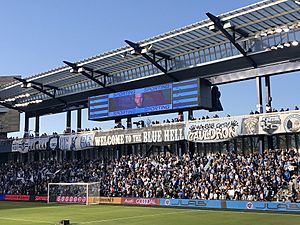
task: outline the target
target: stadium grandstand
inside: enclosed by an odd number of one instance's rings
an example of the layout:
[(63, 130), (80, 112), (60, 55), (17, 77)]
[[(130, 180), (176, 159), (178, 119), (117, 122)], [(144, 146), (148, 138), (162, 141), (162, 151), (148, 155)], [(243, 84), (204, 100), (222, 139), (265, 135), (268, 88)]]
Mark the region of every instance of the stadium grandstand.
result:
[[(220, 15), (206, 13), (207, 19), (139, 42), (125, 40), (126, 46), (76, 62), (65, 61), (63, 66), (29, 77), (12, 76), (0, 77), (0, 200), (42, 202), (33, 207), (43, 207), (47, 201), (59, 215), (59, 210), (79, 210), (71, 205), (55, 208), (59, 203), (100, 204), (101, 209), (119, 210), (108, 205), (125, 205), (148, 206), (161, 206), (157, 208), (142, 208), (132, 214), (120, 211), (120, 218), (140, 218), (155, 217), (152, 211), (144, 217), (142, 210), (163, 210), (156, 216), (174, 216), (181, 211), (173, 208), (180, 207), (183, 213), (197, 215), (200, 210), (189, 211), (183, 208), (207, 209), (208, 216), (214, 217), (210, 209), (223, 209), (251, 211), (271, 211), (266, 217), (279, 213), (290, 223), (297, 223), (300, 210), (300, 112), (298, 106), (287, 109), (276, 109), (272, 106), (271, 85), (271, 76), (288, 74), (300, 70), (300, 2), (295, 0), (267, 0)], [(257, 106), (247, 115), (218, 116), (218, 112), (223, 110), (219, 86), (240, 81), (256, 79)], [(40, 117), (63, 112), (66, 114), (64, 133), (41, 134), (40, 129)], [(121, 219), (92, 217), (96, 206), (91, 206), (90, 210), (92, 221), (75, 217), (79, 224), (98, 223), (118, 224)], [(92, 129), (82, 127), (82, 110), (88, 108), (88, 120), (98, 121), (99, 126)], [(148, 115), (166, 115), (163, 120), (133, 122), (135, 118)], [(24, 123), (24, 136), (17, 138), (8, 138), (7, 133), (20, 130), (20, 123)], [(37, 223), (33, 217), (28, 219), (23, 216), (12, 221), (26, 224)], [(108, 130), (101, 127), (101, 121), (113, 120), (116, 126)], [(217, 114), (195, 118), (196, 109)], [(29, 118), (35, 119), (34, 135), (29, 132)], [(77, 128), (71, 127), (72, 111), (76, 111)], [(39, 224), (50, 223), (57, 217), (50, 217), (47, 222), (47, 212)], [(167, 113), (177, 113), (177, 118), (169, 118)], [(185, 224), (198, 224), (196, 218)], [(140, 224), (141, 221), (129, 221), (128, 224)], [(225, 216), (230, 211), (216, 211)], [(263, 83), (267, 94), (263, 100)], [(20, 121), (20, 113), (25, 114), (24, 121)], [(68, 220), (62, 220), (60, 224), (69, 224)], [(183, 224), (180, 220), (171, 224)], [(237, 221), (230, 224), (244, 224)], [(290, 215), (281, 212), (296, 213)]]

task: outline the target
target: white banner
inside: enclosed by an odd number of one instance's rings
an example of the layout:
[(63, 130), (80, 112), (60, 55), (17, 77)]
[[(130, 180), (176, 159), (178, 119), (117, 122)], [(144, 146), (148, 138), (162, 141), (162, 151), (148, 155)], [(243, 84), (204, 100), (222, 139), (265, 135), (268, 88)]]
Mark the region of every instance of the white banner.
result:
[(94, 142), (95, 132), (90, 132), (92, 133), (86, 133), (63, 135), (59, 136), (59, 149), (62, 150), (72, 151), (81, 150), (88, 148), (90, 148), (94, 146)]
[(81, 150), (93, 147), (94, 146), (94, 142), (95, 132), (92, 133), (78, 134), (75, 141), (75, 150)]
[(274, 134), (287, 133), (292, 133), (299, 132), (300, 130), (300, 114), (297, 110), (293, 112), (285, 112), (279, 113), (265, 114), (260, 116), (259, 119), (259, 134), (265, 134), (270, 135)]
[(165, 142), (165, 143), (177, 141), (184, 140), (185, 136), (184, 135), (184, 129), (185, 123), (169, 123), (167, 124), (163, 124), (155, 125), (151, 127), (135, 129), (129, 129), (125, 130), (121, 129), (114, 129), (110, 131), (98, 131), (95, 136), (95, 146), (102, 146), (119, 145), (125, 144), (148, 143), (161, 143)]
[(17, 139), (12, 142), (12, 152), (28, 153), (30, 144), (29, 140), (31, 139)]
[(67, 135), (63, 135), (59, 136), (59, 149), (62, 150), (68, 150), (72, 151), (76, 149), (75, 144), (77, 137), (77, 135), (75, 134), (65, 134)]
[(34, 150), (60, 150), (73, 151), (91, 148), (94, 146), (107, 146), (128, 144), (151, 143), (166, 143), (187, 140), (193, 142), (201, 142), (205, 143), (212, 142), (223, 142), (239, 136), (248, 135), (266, 135), (292, 133), (300, 132), (300, 111), (277, 112), (275, 113), (249, 115), (234, 117), (216, 118), (205, 120), (199, 120), (176, 123), (169, 123), (159, 124), (144, 128), (126, 129), (114, 129), (107, 131), (93, 131), (85, 133), (71, 134), (67, 134), (56, 136), (30, 138), (14, 140), (12, 143), (12, 151), (25, 153)]
[(206, 121), (199, 120), (195, 121), (189, 121), (186, 126), (186, 140), (194, 142), (218, 142), (227, 141), (231, 139), (240, 135), (241, 133), (241, 125), (242, 117), (229, 117), (227, 118), (217, 118)]
[(51, 136), (49, 139), (48, 148), (46, 149), (51, 150), (59, 150), (59, 136)]
[(33, 138), (28, 140), (29, 142), (29, 151), (38, 150), (47, 150), (47, 146), (49, 141), (49, 137), (40, 137), (36, 138)]

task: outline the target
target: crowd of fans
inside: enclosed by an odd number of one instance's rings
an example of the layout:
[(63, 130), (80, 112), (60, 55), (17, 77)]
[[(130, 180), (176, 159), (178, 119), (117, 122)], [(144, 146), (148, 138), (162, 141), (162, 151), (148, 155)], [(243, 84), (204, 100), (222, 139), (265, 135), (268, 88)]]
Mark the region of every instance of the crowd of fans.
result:
[[(290, 111), (290, 108), (283, 109), (285, 108), (278, 109), (267, 106), (266, 109), (266, 113), (281, 112)], [(251, 115), (256, 114), (260, 114), (260, 112), (256, 111), (250, 111), (249, 115), (250, 114)], [(300, 107), (296, 106), (295, 105), (294, 110), (299, 110), (299, 108)]]
[[(52, 182), (101, 182), (101, 195), (105, 196), (174, 198), (215, 199), (248, 200), (269, 201), (273, 200), (280, 201), (297, 201), (300, 187), (299, 164), (299, 155), (294, 149), (288, 151), (282, 150), (267, 152), (263, 155), (255, 154), (243, 155), (232, 153), (228, 153), (204, 155), (199, 154), (178, 156), (169, 154), (144, 157), (133, 155), (123, 156), (119, 159), (106, 162), (101, 160), (82, 161), (78, 160), (61, 162), (51, 161), (24, 163), (6, 163), (0, 167), (0, 193), (9, 194), (47, 195), (47, 183)], [(280, 194), (283, 189), (287, 191), (285, 195)]]

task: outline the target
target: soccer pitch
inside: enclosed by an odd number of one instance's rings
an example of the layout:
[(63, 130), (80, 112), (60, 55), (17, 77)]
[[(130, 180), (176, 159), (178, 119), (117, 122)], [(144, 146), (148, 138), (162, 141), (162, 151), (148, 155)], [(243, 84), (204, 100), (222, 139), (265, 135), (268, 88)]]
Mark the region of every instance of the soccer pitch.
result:
[(93, 205), (88, 206), (82, 205), (48, 205), (44, 203), (5, 202), (0, 202), (0, 224), (7, 225), (52, 224), (56, 224), (63, 219), (69, 219), (72, 225), (91, 224), (118, 225), (116, 224), (129, 225), (194, 225), (198, 224), (213, 225), (269, 225), (283, 225), (298, 224), (300, 219), (300, 214), (268, 213), (255, 212), (231, 211), (204, 210), (194, 209), (162, 208), (123, 206)]

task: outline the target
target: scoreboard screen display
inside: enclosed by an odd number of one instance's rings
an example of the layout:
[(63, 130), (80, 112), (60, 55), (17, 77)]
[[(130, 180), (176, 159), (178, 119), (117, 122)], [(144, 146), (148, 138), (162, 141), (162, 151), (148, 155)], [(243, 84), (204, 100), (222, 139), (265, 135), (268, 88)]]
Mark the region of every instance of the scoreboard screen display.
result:
[(163, 111), (176, 111), (180, 109), (199, 107), (199, 79), (193, 79), (184, 81), (159, 85), (114, 93), (90, 97), (89, 100), (89, 119), (94, 120), (101, 120), (109, 118), (121, 117), (125, 117), (129, 115), (140, 115)]

